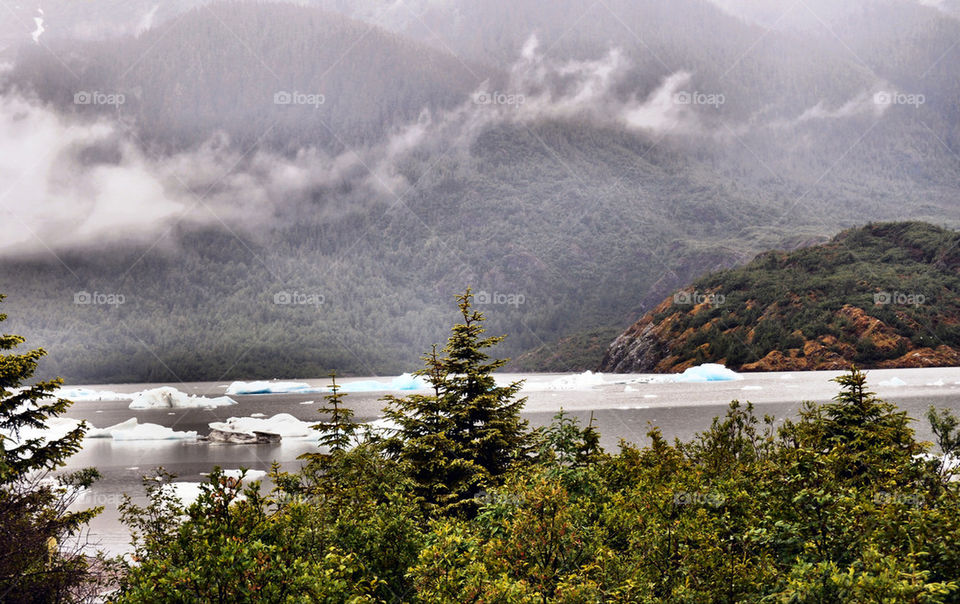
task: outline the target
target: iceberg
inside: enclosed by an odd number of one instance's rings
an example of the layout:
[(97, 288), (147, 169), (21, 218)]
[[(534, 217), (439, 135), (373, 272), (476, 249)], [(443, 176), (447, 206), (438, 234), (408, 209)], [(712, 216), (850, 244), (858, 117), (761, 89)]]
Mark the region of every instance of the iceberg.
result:
[(226, 395), (282, 394), (289, 393), (309, 392), (312, 390), (310, 384), (303, 382), (286, 382), (256, 381), (250, 382), (236, 381), (227, 386)]
[(137, 418), (132, 418), (123, 422), (101, 429), (95, 427), (91, 427), (86, 434), (86, 438), (112, 438), (113, 432), (117, 430), (129, 430), (139, 425)]
[[(385, 382), (374, 380), (368, 380), (353, 382), (345, 382), (340, 388), (342, 392), (351, 393), (389, 391), (412, 391), (429, 389), (430, 385), (428, 381), (422, 377), (418, 376), (414, 376), (410, 373), (405, 373), (393, 378), (389, 382)], [(321, 391), (328, 392), (330, 387), (324, 387)]]
[(156, 409), (179, 408), (213, 408), (223, 406), (237, 405), (236, 401), (226, 396), (214, 398), (188, 395), (171, 387), (161, 387), (155, 389), (143, 391), (136, 394), (129, 406), (130, 409)]
[(275, 435), (285, 438), (310, 441), (319, 439), (319, 433), (310, 427), (314, 422), (309, 423), (300, 420), (289, 414), (281, 413), (269, 418), (241, 417), (232, 417), (223, 422), (213, 422), (209, 424), (211, 430), (218, 431), (224, 433), (244, 434), (256, 437), (256, 432)]
[(676, 376), (675, 381), (682, 383), (696, 383), (709, 382), (734, 381), (743, 379), (742, 376), (720, 364), (708, 363), (697, 366), (688, 368), (683, 373)]
[[(231, 383), (226, 391), (227, 395), (289, 394), (322, 394), (332, 392), (329, 385), (314, 387), (305, 382), (292, 382), (260, 381), (246, 382), (239, 381)], [(410, 373), (404, 373), (388, 381), (370, 380), (350, 381), (339, 384), (339, 391), (345, 393), (380, 392), (393, 391), (412, 391), (430, 389), (428, 381), (420, 376), (414, 376)]]
[(128, 400), (132, 399), (135, 395), (110, 391), (98, 391), (86, 388), (78, 387), (68, 388), (58, 390), (55, 394), (56, 397), (70, 400), (74, 402), (88, 402), (109, 401)]
[(945, 385), (945, 381), (941, 378), (934, 382), (929, 383), (925, 384), (928, 386), (932, 386), (941, 387)]
[(892, 379), (885, 380), (878, 382), (878, 386), (886, 386), (893, 387), (906, 386), (907, 384), (905, 381), (897, 377), (890, 378)]
[(91, 427), (86, 434), (86, 438), (101, 439), (111, 438), (115, 441), (139, 441), (162, 440), (194, 440), (198, 437), (196, 431), (189, 431), (183, 432), (155, 424), (149, 423), (140, 424), (135, 417), (122, 422), (102, 429)]
[(112, 430), (110, 434), (111, 438), (115, 441), (124, 441), (128, 442), (137, 441), (166, 440), (196, 440), (197, 436), (197, 431), (187, 431), (181, 432), (156, 424), (147, 423), (133, 425), (124, 428)]
[(602, 373), (594, 373), (588, 370), (580, 374), (563, 376), (547, 382), (529, 382), (525, 384), (523, 389), (529, 391), (583, 391), (590, 390), (595, 387), (605, 385), (606, 382)]

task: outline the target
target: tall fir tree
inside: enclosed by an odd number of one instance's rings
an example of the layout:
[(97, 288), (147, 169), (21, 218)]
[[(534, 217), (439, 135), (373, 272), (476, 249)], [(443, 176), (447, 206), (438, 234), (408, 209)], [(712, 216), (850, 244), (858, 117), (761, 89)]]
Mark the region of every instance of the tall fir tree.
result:
[(330, 394), (324, 395), (325, 405), (317, 410), (329, 418), (311, 426), (311, 428), (322, 433), (317, 444), (328, 449), (329, 453), (305, 453), (298, 458), (325, 463), (330, 461), (330, 457), (348, 450), (354, 444), (358, 431), (358, 425), (353, 419), (354, 411), (344, 406), (343, 400), (347, 395), (341, 391), (341, 386), (336, 383), (336, 372), (331, 372)]
[[(63, 550), (65, 537), (75, 536), (101, 509), (93, 509), (77, 512), (67, 511), (81, 489), (90, 486), (99, 476), (94, 469), (83, 470), (48, 480), (49, 472), (65, 465), (68, 458), (80, 449), (86, 426), (83, 422), (61, 438), (49, 440), (30, 431), (44, 430), (49, 419), (62, 415), (72, 403), (67, 400), (53, 397), (63, 382), (59, 379), (29, 383), (45, 350), (37, 349), (20, 354), (11, 352), (24, 342), (24, 338), (14, 335), (1, 335), (0, 341), (0, 389), (0, 602), (64, 601), (76, 595), (89, 578), (87, 561), (79, 552)], [(0, 323), (8, 317), (0, 314)]]
[(484, 337), (484, 314), (472, 308), (472, 294), (469, 288), (457, 298), (462, 322), (455, 325), (447, 343), (438, 355), (436, 348), (423, 358), (426, 366), (415, 374), (426, 378), (433, 388), (433, 394), (404, 397), (385, 397), (388, 404), (387, 416), (399, 426), (397, 435), (388, 446), (407, 464), (427, 504), (437, 506), (450, 513), (470, 515), (477, 504), (470, 498), (481, 490), (496, 484), (514, 461), (524, 453), (527, 423), (519, 417), (526, 398), (517, 398), (523, 382), (499, 386), (493, 373), (506, 364), (508, 359), (491, 360), (485, 351), (503, 341), (504, 336)]

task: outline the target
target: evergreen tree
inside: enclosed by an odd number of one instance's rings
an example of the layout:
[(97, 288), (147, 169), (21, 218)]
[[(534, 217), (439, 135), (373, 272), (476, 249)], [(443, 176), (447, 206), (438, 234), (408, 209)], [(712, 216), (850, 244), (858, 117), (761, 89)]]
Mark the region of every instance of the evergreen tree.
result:
[(340, 392), (341, 388), (335, 381), (336, 373), (332, 371), (330, 375), (332, 382), (330, 387), (331, 393), (323, 397), (327, 405), (320, 408), (318, 412), (325, 415), (329, 415), (329, 419), (310, 426), (314, 429), (320, 431), (322, 435), (318, 441), (321, 446), (328, 447), (332, 453), (342, 452), (350, 447), (357, 432), (357, 425), (353, 420), (354, 414), (352, 410), (343, 406), (343, 400), (347, 394)]
[[(46, 480), (48, 472), (66, 464), (66, 460), (80, 449), (86, 427), (83, 422), (60, 439), (49, 440), (27, 433), (45, 428), (48, 420), (62, 415), (72, 403), (66, 399), (50, 400), (62, 383), (59, 379), (27, 385), (44, 353), (43, 348), (21, 353), (0, 354), (0, 602), (63, 601), (77, 594), (80, 585), (88, 580), (86, 559), (77, 552), (66, 552), (61, 547), (65, 537), (76, 535), (100, 510), (94, 509), (77, 512), (66, 511), (80, 489), (89, 486), (99, 477), (95, 470), (89, 469), (62, 476), (53, 481)], [(1, 335), (0, 351), (11, 351), (24, 342), (24, 338), (14, 335)], [(6, 320), (6, 315), (0, 314), (0, 321)]]
[(403, 398), (385, 397), (389, 405), (386, 415), (399, 425), (399, 432), (388, 446), (406, 462), (428, 505), (438, 505), (451, 512), (469, 514), (475, 505), (468, 500), (473, 493), (497, 483), (515, 459), (525, 451), (526, 423), (519, 417), (525, 398), (516, 399), (523, 382), (515, 382), (505, 386), (497, 385), (493, 373), (507, 363), (507, 359), (491, 360), (485, 351), (503, 341), (504, 336), (484, 337), (483, 314), (472, 309), (470, 288), (457, 297), (462, 322), (454, 326), (446, 345), (438, 355), (436, 348), (423, 357), (426, 366), (415, 374), (427, 378), (434, 390), (433, 395), (415, 395)]

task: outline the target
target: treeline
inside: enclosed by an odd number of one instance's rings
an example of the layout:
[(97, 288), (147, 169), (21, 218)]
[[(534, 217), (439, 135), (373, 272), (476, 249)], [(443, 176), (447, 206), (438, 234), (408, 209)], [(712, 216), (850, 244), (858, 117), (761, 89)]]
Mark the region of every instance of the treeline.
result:
[[(940, 454), (915, 439), (909, 416), (867, 391), (866, 375), (856, 369), (835, 379), (841, 391), (830, 404), (804, 403), (796, 419), (757, 418), (752, 406), (733, 401), (725, 415), (691, 441), (670, 443), (653, 427), (644, 446), (623, 443), (615, 454), (600, 449), (598, 432), (560, 412), (550, 426), (531, 431), (520, 417), (519, 384), (497, 386), (491, 373), (503, 364), (486, 353), (502, 339), (487, 337), (469, 291), (460, 298), (460, 316), (445, 347), (425, 354), (422, 372), (435, 388), (431, 394), (386, 398), (394, 430), (371, 432), (354, 423), (343, 394), (336, 389), (327, 397), (321, 451), (304, 456), (305, 466), (298, 472), (271, 471), (272, 491), (215, 470), (196, 502), (186, 505), (176, 499), (167, 473), (145, 478), (148, 505), (122, 504), (123, 517), (133, 530), (135, 551), (128, 560), (101, 561), (97, 574), (73, 576), (75, 588), (106, 580), (120, 587), (108, 597), (115, 602), (570, 602), (960, 602), (960, 518), (955, 460), (960, 448), (960, 421), (950, 411), (931, 409), (928, 415)], [(16, 598), (27, 567), (6, 567), (0, 586)], [(10, 415), (10, 391), (2, 391), (0, 410)]]

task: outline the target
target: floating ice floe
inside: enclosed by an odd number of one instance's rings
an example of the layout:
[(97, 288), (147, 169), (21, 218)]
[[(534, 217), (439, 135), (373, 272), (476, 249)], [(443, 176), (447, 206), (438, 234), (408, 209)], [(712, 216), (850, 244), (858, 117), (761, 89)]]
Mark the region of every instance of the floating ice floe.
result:
[[(213, 422), (209, 424), (211, 430), (220, 432), (229, 435), (246, 435), (253, 436), (256, 443), (256, 433), (276, 435), (285, 439), (310, 441), (317, 440), (321, 434), (311, 428), (312, 423), (304, 422), (289, 414), (281, 413), (269, 418), (243, 417), (232, 417), (223, 422)], [(239, 441), (239, 437), (234, 437)]]
[(945, 381), (941, 378), (934, 382), (928, 383), (925, 385), (930, 386), (941, 387), (945, 385)]
[[(231, 395), (286, 394), (322, 394), (332, 392), (329, 385), (314, 387), (305, 382), (292, 382), (262, 381), (246, 382), (238, 381), (232, 383), (227, 389), (226, 394)], [(373, 380), (349, 381), (338, 384), (340, 392), (346, 393), (408, 391), (424, 390), (430, 388), (429, 384), (426, 379), (409, 373), (405, 373), (386, 381)]]
[(652, 398), (658, 398), (658, 395), (654, 394), (647, 394), (643, 395), (643, 398), (651, 399)]
[(129, 441), (176, 440), (195, 440), (197, 436), (197, 431), (176, 431), (171, 428), (150, 423), (140, 424), (136, 418), (132, 418), (118, 424), (103, 429), (91, 428), (87, 433), (87, 438), (110, 438), (115, 441)]
[(676, 374), (668, 376), (664, 376), (663, 381), (671, 382), (688, 383), (720, 382), (742, 380), (744, 377), (720, 364), (708, 363), (686, 369), (682, 374)]
[(256, 381), (250, 382), (236, 381), (227, 386), (226, 395), (280, 394), (310, 392), (312, 387), (307, 383), (303, 382), (288, 382)]
[(633, 392), (637, 392), (637, 389), (629, 385), (626, 385), (624, 389), (624, 392), (627, 393)]
[(740, 390), (749, 391), (756, 391), (761, 390), (764, 388), (762, 386), (754, 385), (747, 385), (749, 386), (745, 386)]
[(878, 386), (896, 387), (902, 386), (906, 386), (907, 384), (905, 381), (897, 377), (892, 378), (887, 380), (878, 381)]
[(143, 391), (136, 394), (129, 406), (130, 409), (154, 409), (177, 408), (212, 408), (224, 406), (237, 405), (236, 401), (226, 396), (213, 398), (189, 395), (171, 387), (161, 387), (155, 389)]
[[(213, 422), (209, 424), (211, 431), (209, 437), (211, 441), (234, 444), (261, 444), (286, 441), (315, 442), (323, 435), (311, 427), (316, 422), (304, 422), (289, 414), (281, 413), (269, 418), (243, 417), (232, 417), (223, 422)], [(387, 419), (382, 418), (363, 425), (366, 429), (357, 435), (357, 441), (363, 440), (368, 432), (381, 436), (390, 436), (399, 428), (395, 423)]]
[(88, 402), (109, 401), (128, 400), (132, 399), (135, 395), (126, 393), (122, 393), (111, 391), (99, 391), (81, 387), (59, 389), (54, 395), (58, 398), (68, 399), (73, 402)]
[(742, 376), (720, 364), (708, 363), (686, 369), (677, 379), (677, 381), (686, 383), (693, 382), (714, 382), (743, 380)]
[(530, 382), (525, 383), (523, 389), (527, 391), (567, 391), (590, 390), (595, 387), (605, 385), (606, 382), (602, 373), (594, 373), (589, 370), (579, 374), (563, 376), (550, 381)]
[[(393, 378), (388, 382), (383, 382), (375, 380), (368, 380), (352, 382), (346, 382), (342, 384), (340, 390), (347, 393), (371, 392), (386, 391), (410, 391), (425, 390), (430, 388), (429, 382), (422, 377), (413, 375), (409, 373), (405, 373)], [(329, 391), (329, 386), (321, 390), (324, 391)]]

